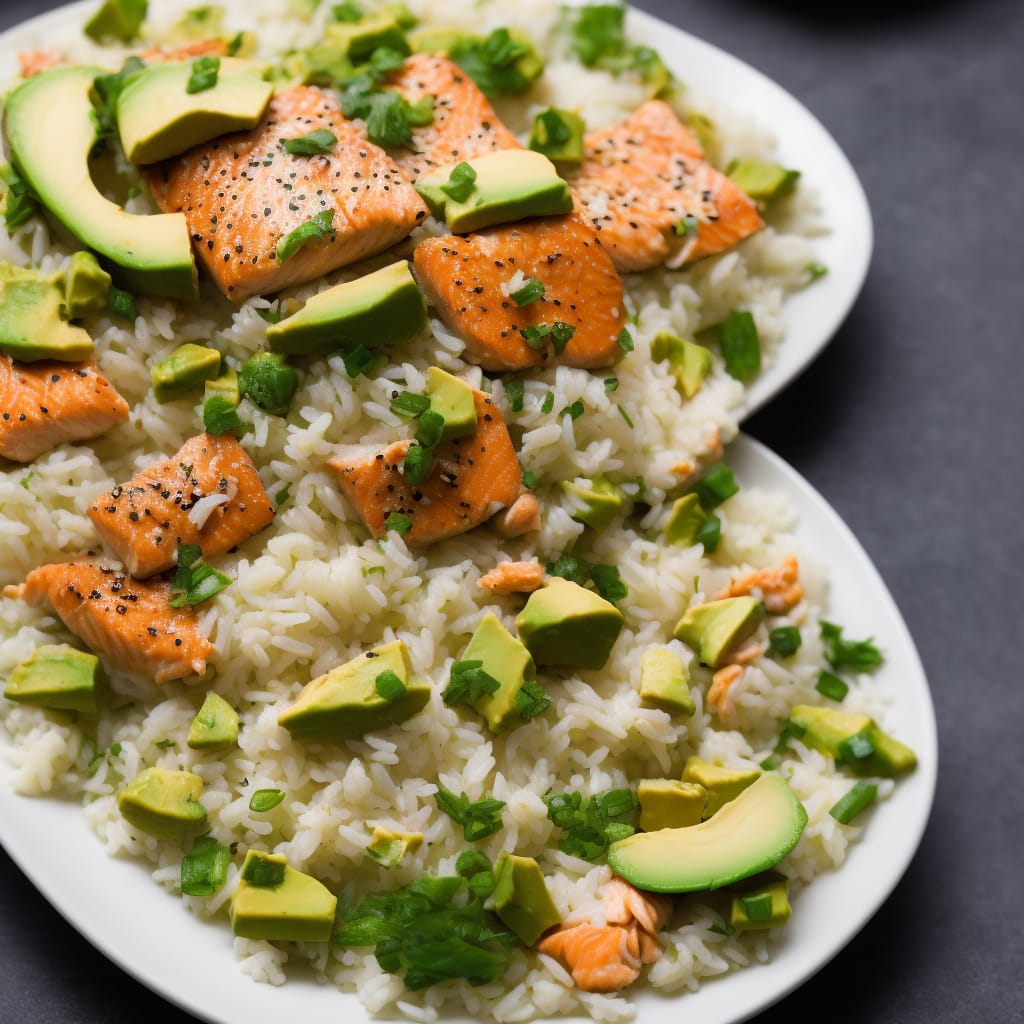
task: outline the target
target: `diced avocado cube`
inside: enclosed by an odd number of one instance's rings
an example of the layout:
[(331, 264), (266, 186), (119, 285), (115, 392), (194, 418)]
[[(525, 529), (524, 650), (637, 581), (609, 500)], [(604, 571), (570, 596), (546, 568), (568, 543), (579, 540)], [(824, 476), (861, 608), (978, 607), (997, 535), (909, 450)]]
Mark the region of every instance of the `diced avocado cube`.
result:
[(754, 597), (742, 596), (707, 602), (689, 609), (676, 625), (674, 636), (697, 651), (702, 664), (715, 668), (720, 667), (732, 649), (752, 634), (761, 622), (765, 613), (764, 605)]
[(668, 332), (658, 332), (652, 343), (652, 358), (658, 361), (667, 361), (676, 380), (677, 389), (688, 398), (693, 398), (701, 388), (704, 381), (712, 371), (713, 365), (711, 353), (705, 346), (682, 339)]
[(354, 280), (331, 287), (310, 298), (302, 309), (267, 329), (268, 345), (273, 352), (292, 354), (326, 353), (363, 345), (372, 348), (405, 342), (420, 332), (427, 323), (426, 302), (410, 271), (408, 261), (402, 260)]
[(203, 750), (223, 748), (235, 745), (238, 739), (239, 723), (238, 715), (234, 708), (221, 696), (211, 691), (207, 694), (201, 707), (191, 723), (187, 736), (187, 743), (190, 748)]
[(507, 631), (495, 615), (487, 613), (480, 621), (460, 660), (465, 661), (482, 661), (481, 669), (500, 683), (499, 689), (493, 693), (483, 695), (473, 704), (477, 711), (484, 716), (493, 732), (523, 723), (516, 704), (516, 697), (525, 684), (536, 677), (534, 660), (526, 646)]
[(206, 826), (207, 812), (199, 800), (203, 787), (202, 779), (194, 773), (152, 767), (144, 770), (119, 792), (117, 799), (118, 807), (125, 820), (138, 829), (159, 839), (175, 839), (198, 833)]
[(18, 361), (33, 362), (47, 359), (78, 361), (88, 358), (93, 352), (93, 339), (82, 327), (68, 323), (62, 315), (66, 310), (64, 288), (53, 280), (44, 279), (35, 272), (11, 268), (0, 274), (0, 350)]
[(583, 160), (585, 123), (582, 117), (573, 111), (551, 107), (535, 115), (529, 142), (529, 148), (546, 156), (553, 161), (567, 163), (579, 163)]
[(408, 41), (414, 53), (437, 54), (448, 56), (459, 46), (479, 41), (479, 37), (457, 27), (450, 27), (435, 25), (425, 25), (407, 34)]
[(5, 685), (4, 695), (8, 700), (51, 709), (77, 711), (89, 714), (96, 714), (96, 689), (103, 676), (98, 657), (78, 650), (66, 645), (45, 645), (36, 649), (31, 656), (13, 669)]
[(109, 292), (112, 281), (110, 275), (102, 269), (93, 253), (81, 249), (73, 254), (68, 269), (63, 276), (65, 314), (68, 320), (74, 320), (93, 314), (102, 312), (107, 309)]
[(475, 433), (477, 428), (477, 417), (474, 390), (469, 384), (437, 367), (430, 367), (427, 371), (427, 382), (425, 390), (430, 399), (430, 409), (444, 418), (444, 426), (442, 432), (442, 440), (471, 435)]
[(239, 392), (260, 409), (272, 415), (286, 416), (298, 386), (298, 372), (288, 364), (284, 355), (275, 352), (261, 351), (246, 360), (238, 370)]
[(621, 491), (611, 485), (603, 486), (599, 481), (589, 488), (578, 485), (570, 481), (561, 481), (560, 486), (564, 494), (574, 499), (579, 505), (571, 514), (571, 518), (597, 530), (606, 529), (622, 511), (624, 503)]
[(409, 854), (413, 853), (422, 845), (424, 838), (422, 833), (406, 833), (378, 826), (373, 831), (370, 842), (366, 851), (369, 856), (386, 868), (396, 867)]
[(912, 749), (884, 732), (870, 716), (831, 708), (808, 705), (795, 705), (790, 712), (788, 728), (807, 745), (840, 761), (856, 775), (867, 776), (894, 777), (912, 770), (916, 765), (916, 755)]
[(216, 396), (222, 397), (233, 406), (237, 406), (241, 400), (238, 373), (232, 369), (228, 369), (219, 376), (205, 381), (204, 388), (204, 401)]
[(708, 795), (704, 787), (696, 783), (662, 779), (641, 780), (637, 788), (637, 796), (640, 806), (639, 828), (643, 831), (649, 832), (664, 828), (686, 827), (698, 824), (703, 818)]
[(621, 611), (597, 594), (571, 581), (554, 576), (540, 589), (533, 592), (515, 621), (519, 635), (536, 662), (540, 665), (598, 669), (604, 666), (624, 624), (624, 617)]
[(788, 897), (788, 880), (775, 872), (767, 872), (738, 884), (731, 897), (728, 922), (732, 929), (739, 931), (776, 927), (785, 923), (792, 913)]
[(801, 171), (788, 169), (772, 163), (747, 160), (732, 160), (726, 170), (727, 176), (752, 199), (760, 203), (766, 203), (789, 196), (795, 190)]
[(325, 28), (325, 37), (327, 42), (341, 50), (350, 60), (355, 61), (369, 58), (374, 50), (383, 47), (395, 50), (404, 55), (410, 52), (409, 44), (402, 29), (395, 18), (386, 14), (376, 14), (365, 17), (357, 22), (341, 22), (329, 24)]
[(502, 851), (495, 866), (495, 887), (490, 898), (490, 905), (501, 920), (527, 946), (533, 946), (543, 933), (561, 922), (561, 916), (551, 897), (539, 865), (534, 859), (515, 855)]
[[(408, 650), (402, 641), (393, 641), (368, 651), (307, 684), (289, 707), (279, 715), (278, 721), (295, 739), (325, 742), (340, 742), (404, 721), (421, 710), (427, 703), (431, 690), (430, 683), (413, 678)], [(381, 695), (378, 678), (389, 671), (403, 686), (402, 692), (391, 698)]]
[(643, 701), (669, 713), (690, 716), (695, 713), (695, 704), (689, 689), (689, 670), (683, 658), (673, 650), (663, 647), (653, 647), (644, 651), (641, 658), (640, 695)]
[(130, 43), (137, 37), (141, 25), (147, 14), (148, 4), (147, 0), (103, 0), (103, 2), (83, 26), (84, 33), (98, 43), (114, 40), (124, 43)]
[(760, 777), (762, 773), (757, 769), (733, 769), (714, 764), (696, 757), (689, 757), (684, 766), (682, 781), (700, 784), (707, 792), (707, 799), (704, 811), (704, 819), (710, 818), (727, 803), (732, 800)]
[(414, 186), (437, 216), (443, 216), (452, 232), (463, 233), (494, 225), (531, 217), (570, 213), (573, 207), (573, 199), (567, 183), (559, 176), (554, 164), (545, 156), (527, 149), (515, 150), (510, 149), (486, 154), (468, 162), (476, 176), (470, 194), (460, 202), (446, 194), (441, 188), (448, 183), (455, 165), (444, 167), (422, 177)]
[[(331, 937), (337, 904), (335, 895), (315, 878), (291, 868), (283, 855), (267, 854), (250, 848), (243, 864), (239, 884), (231, 898), (229, 911), (234, 934), (239, 937), (272, 941), (325, 942)], [(265, 880), (271, 884), (258, 884)]]
[(703, 150), (715, 150), (718, 145), (718, 136), (717, 129), (713, 121), (705, 115), (694, 111), (688, 111), (685, 117), (685, 123), (695, 135)]
[(216, 349), (190, 342), (180, 346), (154, 365), (151, 369), (151, 380), (155, 399), (161, 403), (170, 401), (201, 385), (206, 381), (217, 377), (220, 371), (221, 355)]
[(663, 534), (670, 543), (692, 546), (697, 543), (699, 532), (707, 517), (697, 494), (689, 493), (675, 500), (663, 528)]

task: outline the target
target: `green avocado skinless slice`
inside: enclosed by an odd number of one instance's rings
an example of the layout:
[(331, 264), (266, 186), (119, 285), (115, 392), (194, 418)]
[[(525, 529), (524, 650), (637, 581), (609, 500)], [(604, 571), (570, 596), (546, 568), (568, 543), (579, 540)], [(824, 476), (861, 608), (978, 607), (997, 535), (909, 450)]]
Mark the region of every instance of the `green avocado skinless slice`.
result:
[(639, 833), (609, 846), (608, 863), (613, 871), (641, 890), (670, 893), (713, 890), (742, 880), (774, 866), (796, 845), (807, 822), (806, 810), (783, 777), (775, 774), (764, 774), (707, 820), (697, 825)]

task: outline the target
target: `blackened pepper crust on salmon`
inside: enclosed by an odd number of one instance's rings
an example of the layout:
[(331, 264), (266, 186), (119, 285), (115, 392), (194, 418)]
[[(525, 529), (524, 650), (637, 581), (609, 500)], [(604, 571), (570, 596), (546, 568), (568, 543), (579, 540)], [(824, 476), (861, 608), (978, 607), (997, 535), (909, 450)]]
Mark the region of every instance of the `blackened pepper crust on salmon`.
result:
[[(251, 131), (226, 135), (146, 170), (145, 178), (161, 210), (185, 214), (196, 255), (225, 296), (235, 302), (311, 280), (391, 247), (406, 237), (429, 213), (424, 203), (387, 152), (366, 140), (354, 124), (346, 120), (336, 99), (322, 89), (303, 86), (279, 92), (272, 99), (261, 123)], [(277, 255), (278, 242), (293, 231), (330, 210), (334, 224), (321, 240), (307, 243), (282, 262)], [(331, 152), (309, 156), (288, 154), (279, 143), (318, 130), (328, 130), (339, 140)]]

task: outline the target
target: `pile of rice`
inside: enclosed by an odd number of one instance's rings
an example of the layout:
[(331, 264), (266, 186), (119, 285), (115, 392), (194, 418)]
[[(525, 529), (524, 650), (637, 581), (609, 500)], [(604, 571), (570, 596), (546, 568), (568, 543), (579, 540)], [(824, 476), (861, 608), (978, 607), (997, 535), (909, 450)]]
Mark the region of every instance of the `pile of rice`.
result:
[[(271, 850), (356, 903), (367, 892), (394, 889), (426, 874), (451, 873), (466, 841), (432, 798), (438, 784), (476, 800), (488, 793), (506, 802), (503, 829), (477, 846), (494, 860), (502, 849), (538, 858), (564, 920), (601, 919), (600, 896), (610, 870), (561, 853), (541, 796), (569, 788), (588, 794), (650, 778), (678, 778), (689, 754), (751, 769), (769, 753), (792, 703), (819, 701), (813, 685), (822, 662), (817, 623), (827, 606), (827, 583), (816, 553), (798, 548), (791, 510), (779, 496), (745, 488), (721, 507), (722, 541), (715, 555), (662, 542), (660, 528), (687, 475), (733, 439), (743, 391), (720, 365), (693, 401), (682, 400), (664, 366), (649, 359), (651, 342), (660, 329), (688, 337), (739, 307), (754, 313), (767, 363), (783, 340), (785, 294), (806, 285), (818, 224), (813, 196), (800, 191), (773, 213), (771, 225), (736, 250), (684, 271), (658, 271), (626, 278), (636, 350), (606, 374), (557, 366), (530, 374), (522, 413), (510, 412), (501, 384), (461, 359), (461, 344), (437, 322), (371, 378), (350, 379), (339, 356), (307, 363), (287, 419), (242, 406), (255, 429), (242, 438), (270, 495), (289, 492), (273, 526), (215, 564), (236, 582), (200, 609), (215, 650), (200, 686), (163, 685), (108, 669), (113, 694), (97, 722), (2, 702), (0, 709), (14, 784), (22, 794), (73, 796), (108, 852), (146, 860), (158, 884), (177, 892), (183, 846), (130, 829), (117, 812), (116, 791), (146, 766), (192, 770), (202, 777), (212, 835), (237, 851), (226, 887), (211, 898), (182, 897), (189, 913), (223, 919), (246, 849)], [(89, 323), (101, 369), (133, 407), (130, 421), (90, 445), (62, 446), (27, 467), (8, 467), (0, 476), (0, 585), (20, 582), (33, 567), (100, 547), (86, 510), (96, 497), (200, 432), (202, 419), (188, 402), (155, 403), (148, 368), (184, 341), (210, 341), (235, 365), (264, 346), (266, 299), (255, 298), (235, 310), (209, 291), (196, 309), (140, 298), (135, 326), (99, 316)], [(356, 441), (385, 443), (408, 435), (409, 426), (388, 410), (395, 389), (422, 390), (429, 365), (438, 365), (492, 392), (538, 485), (544, 520), (540, 534), (509, 542), (486, 526), (423, 551), (411, 552), (394, 532), (382, 544), (370, 539), (324, 464), (337, 445)], [(473, 711), (449, 709), (440, 698), (450, 669), (484, 612), (495, 612), (512, 632), (521, 598), (495, 598), (476, 581), (502, 559), (552, 561), (575, 544), (583, 558), (616, 565), (629, 588), (623, 632), (603, 670), (540, 675), (554, 706), (529, 724), (495, 736)], [(307, 962), (319, 976), (358, 996), (369, 1009), (430, 1020), (445, 1006), (501, 1021), (583, 1012), (608, 1021), (631, 1017), (630, 990), (615, 996), (583, 994), (555, 961), (525, 951), (510, 953), (505, 977), (481, 988), (458, 982), (408, 994), (400, 977), (381, 972), (370, 950), (233, 940), (242, 971), (263, 982), (284, 983), (287, 964)], [(728, 722), (703, 704), (710, 675), (670, 633), (687, 606), (713, 597), (734, 576), (794, 553), (799, 557), (806, 599), (778, 624), (799, 625), (804, 644), (793, 659), (758, 658), (741, 676)], [(435, 683), (428, 707), (405, 723), (335, 747), (293, 742), (276, 718), (306, 683), (368, 648), (397, 638), (407, 643), (417, 672)], [(558, 12), (545, 0), (503, 4), (409, 3), (421, 18), (480, 29), (518, 25), (548, 50), (546, 75), (528, 102), (504, 102), (498, 112), (524, 137), (535, 111), (551, 103), (580, 109), (591, 129), (628, 114), (646, 97), (637, 81), (585, 69), (567, 57), (555, 29)], [(667, 954), (645, 974), (648, 983), (665, 992), (696, 989), (701, 980), (769, 957), (775, 930), (725, 936), (711, 908), (690, 897), (663, 938)], [(824, 757), (795, 743), (784, 772), (810, 815), (802, 841), (783, 863), (799, 915), (799, 887), (840, 864), (859, 829), (838, 825), (826, 812), (850, 785)], [(642, 650), (667, 643), (689, 661), (697, 713), (680, 719), (641, 705), (637, 683)], [(559, 480), (591, 480), (598, 472), (624, 483), (644, 504), (599, 534), (574, 521)], [(6, 599), (0, 603), (0, 678), (42, 643), (77, 642), (52, 614)], [(255, 27), (268, 52), (315, 41), (326, 12), (282, 19), (276, 2), (229, 10), (229, 28)], [(240, 710), (239, 748), (224, 755), (191, 751), (184, 741), (190, 723), (208, 688)], [(57, 272), (72, 252), (37, 218), (0, 244), (0, 258)], [(719, 129), (715, 159), (771, 157), (773, 140), (738, 116), (703, 105)], [(389, 872), (365, 855), (376, 825), (425, 834), (424, 846)], [(884, 701), (864, 678), (853, 687), (845, 705), (884, 718)], [(268, 814), (249, 811), (250, 795), (260, 788), (280, 788), (287, 798)], [(121, 56), (76, 37), (74, 56), (117, 67)], [(169, 1), (152, 14), (155, 38), (181, 11)], [(355, 273), (342, 273), (293, 292), (300, 300)], [(558, 412), (578, 399), (587, 411), (576, 421)], [(149, 207), (145, 193), (127, 201), (139, 213)], [(613, 372), (621, 384), (612, 394), (603, 383)], [(554, 412), (540, 411), (550, 391)]]

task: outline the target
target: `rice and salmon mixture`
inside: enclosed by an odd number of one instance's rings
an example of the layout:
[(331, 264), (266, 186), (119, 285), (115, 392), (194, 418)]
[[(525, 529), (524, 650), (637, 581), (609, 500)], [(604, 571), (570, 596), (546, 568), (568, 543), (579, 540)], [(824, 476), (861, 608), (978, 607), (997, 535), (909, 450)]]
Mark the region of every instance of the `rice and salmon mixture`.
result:
[[(740, 307), (754, 314), (766, 364), (784, 343), (786, 294), (807, 286), (820, 225), (812, 193), (799, 189), (771, 211), (766, 228), (728, 253), (685, 267), (626, 275), (625, 294), (635, 348), (608, 372), (549, 366), (525, 374), (521, 408), (513, 408), (505, 382), (462, 358), (463, 343), (438, 321), (368, 375), (350, 376), (341, 355), (305, 360), (289, 414), (274, 417), (244, 401), (241, 411), (254, 428), (240, 437), (277, 509), (272, 525), (213, 563), (234, 582), (199, 608), (201, 626), (215, 647), (199, 685), (154, 682), (106, 664), (111, 691), (97, 719), (0, 702), (13, 783), (21, 794), (76, 799), (109, 854), (136, 857), (151, 866), (155, 883), (177, 894), (186, 843), (152, 838), (127, 824), (117, 809), (117, 792), (147, 766), (186, 770), (200, 775), (211, 834), (235, 854), (225, 887), (211, 897), (181, 896), (186, 912), (222, 919), (226, 947), (232, 940), (226, 912), (247, 849), (285, 853), (291, 866), (322, 881), (350, 907), (368, 893), (394, 890), (427, 875), (450, 874), (469, 843), (435, 801), (436, 788), (503, 801), (503, 828), (474, 846), (493, 862), (503, 850), (537, 859), (564, 922), (600, 921), (610, 869), (563, 852), (542, 797), (570, 789), (587, 796), (653, 778), (678, 779), (688, 756), (754, 770), (772, 751), (792, 705), (822, 702), (814, 687), (824, 660), (818, 622), (828, 615), (827, 553), (800, 549), (792, 512), (780, 496), (744, 486), (720, 506), (721, 541), (714, 553), (666, 542), (662, 529), (672, 503), (702, 466), (727, 456), (743, 402), (743, 386), (725, 372), (720, 358), (698, 394), (688, 401), (650, 347), (659, 330), (688, 338)], [(18, 584), (36, 567), (103, 548), (87, 511), (100, 495), (175, 452), (202, 427), (192, 399), (157, 403), (149, 368), (183, 342), (210, 343), (234, 366), (266, 346), (267, 312), (357, 274), (350, 268), (271, 300), (255, 296), (235, 308), (205, 288), (197, 306), (138, 297), (135, 324), (98, 314), (88, 321), (99, 369), (129, 402), (130, 419), (92, 442), (58, 447), (27, 466), (4, 465), (0, 477), (0, 585)], [(509, 540), (487, 525), (428, 547), (409, 548), (398, 533), (372, 539), (325, 464), (342, 444), (385, 445), (410, 435), (408, 423), (389, 409), (396, 391), (423, 392), (430, 366), (441, 367), (489, 394), (506, 422), (541, 506), (540, 530)], [(281, 985), (297, 963), (360, 999), (368, 1011), (431, 1020), (450, 1010), (504, 1022), (582, 1012), (603, 1020), (626, 1020), (636, 1011), (628, 994), (645, 984), (667, 993), (693, 990), (705, 979), (769, 958), (781, 928), (728, 935), (715, 908), (699, 895), (681, 898), (660, 938), (664, 953), (635, 987), (617, 995), (582, 992), (555, 958), (516, 948), (499, 980), (475, 987), (461, 980), (409, 993), (400, 975), (383, 972), (370, 948), (233, 939), (241, 969), (257, 980)], [(513, 634), (524, 595), (496, 596), (478, 583), (499, 562), (536, 560), (548, 567), (569, 551), (586, 562), (615, 566), (629, 593), (618, 602), (626, 623), (602, 670), (539, 671), (551, 708), (517, 728), (494, 734), (472, 709), (448, 707), (441, 698), (453, 666), (484, 613), (493, 612)], [(499, 117), (524, 142), (534, 113), (550, 105), (578, 109), (591, 130), (626, 116), (647, 97), (637, 76), (585, 69), (566, 53), (553, 4), (409, 3), (419, 19), (483, 32), (502, 25), (527, 31), (548, 63), (528, 96), (498, 102)], [(306, 683), (376, 645), (398, 639), (407, 644), (416, 674), (434, 684), (427, 707), (404, 722), (337, 745), (295, 742), (277, 719)], [(796, 557), (803, 597), (758, 627), (757, 648), (723, 699), (708, 701), (712, 675), (671, 632), (682, 614), (752, 571), (777, 565)], [(828, 758), (793, 739), (782, 769), (810, 817), (800, 842), (782, 863), (799, 914), (799, 888), (840, 865), (861, 829), (838, 824), (827, 812), (851, 785)], [(227, 11), (226, 28), (254, 30), (265, 57), (317, 41), (329, 8), (281, 18), (281, 4), (249, 4)], [(44, 643), (79, 643), (54, 614), (7, 598), (0, 603), (0, 678)], [(667, 644), (689, 663), (695, 714), (677, 718), (641, 702), (638, 687), (642, 651)], [(773, 158), (771, 133), (702, 96), (699, 110), (715, 123), (714, 162)], [(206, 691), (217, 693), (240, 712), (238, 749), (210, 754), (188, 748), (184, 738)], [(0, 259), (57, 273), (73, 249), (39, 217), (0, 241)], [(559, 482), (589, 483), (599, 476), (616, 481), (626, 495), (626, 512), (601, 532), (584, 527)], [(423, 846), (387, 871), (365, 853), (375, 826), (424, 835)], [(865, 676), (853, 680), (843, 707), (886, 719), (886, 696)], [(783, 624), (799, 627), (803, 646), (790, 658), (767, 654), (767, 631)], [(117, 67), (123, 55), (79, 39), (73, 57)], [(270, 811), (251, 811), (249, 798), (260, 789), (279, 789), (285, 798)], [(151, 13), (152, 44), (180, 12), (168, 3)], [(143, 187), (125, 201), (134, 213), (154, 209)], [(140, 185), (132, 169), (121, 165), (119, 188)], [(414, 233), (412, 243), (442, 229), (430, 220)], [(390, 255), (360, 266), (360, 273), (389, 261)]]

